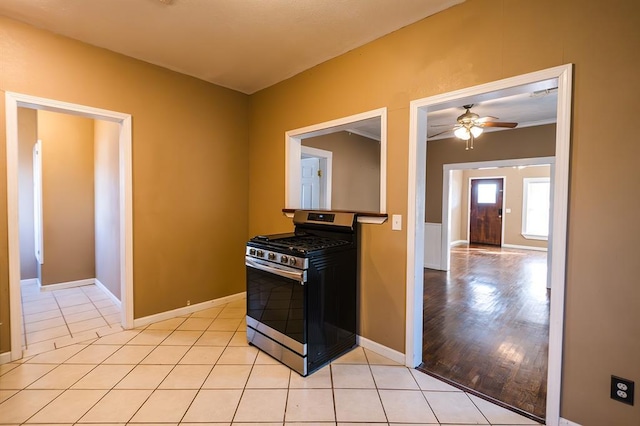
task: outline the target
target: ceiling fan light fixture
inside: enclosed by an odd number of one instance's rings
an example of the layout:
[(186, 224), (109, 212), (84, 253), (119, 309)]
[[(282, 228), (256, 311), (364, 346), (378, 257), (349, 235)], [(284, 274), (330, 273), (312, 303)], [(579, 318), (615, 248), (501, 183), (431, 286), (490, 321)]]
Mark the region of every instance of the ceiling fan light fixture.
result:
[(464, 140), (469, 140), (471, 137), (471, 133), (468, 128), (464, 127), (460, 127), (454, 131), (454, 135), (458, 138)]
[(476, 138), (482, 134), (483, 132), (483, 128), (478, 126), (472, 126), (470, 129), (470, 131), (474, 138)]

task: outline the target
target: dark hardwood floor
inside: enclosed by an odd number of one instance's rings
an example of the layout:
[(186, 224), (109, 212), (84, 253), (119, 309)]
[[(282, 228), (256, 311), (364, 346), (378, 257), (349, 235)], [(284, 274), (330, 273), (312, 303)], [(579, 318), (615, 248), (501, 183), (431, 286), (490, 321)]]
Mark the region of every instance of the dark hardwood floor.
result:
[(545, 252), (505, 249), (499, 247), (472, 245), (452, 248), (451, 270), (447, 272), (425, 269), (424, 280), (424, 338), (422, 370), (441, 377), (541, 419), (545, 417), (549, 316), (549, 298), (546, 286), (547, 269)]

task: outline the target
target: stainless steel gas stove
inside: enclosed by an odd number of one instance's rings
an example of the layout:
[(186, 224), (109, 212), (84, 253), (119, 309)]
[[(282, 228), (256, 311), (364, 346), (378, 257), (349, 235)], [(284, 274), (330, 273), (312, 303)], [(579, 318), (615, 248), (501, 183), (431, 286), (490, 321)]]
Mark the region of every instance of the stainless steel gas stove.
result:
[(249, 342), (290, 367), (303, 376), (307, 375), (356, 346), (357, 304), (357, 219), (355, 213), (299, 210), (294, 213), (294, 233), (256, 236), (247, 243), (245, 261), (247, 272), (247, 337)]

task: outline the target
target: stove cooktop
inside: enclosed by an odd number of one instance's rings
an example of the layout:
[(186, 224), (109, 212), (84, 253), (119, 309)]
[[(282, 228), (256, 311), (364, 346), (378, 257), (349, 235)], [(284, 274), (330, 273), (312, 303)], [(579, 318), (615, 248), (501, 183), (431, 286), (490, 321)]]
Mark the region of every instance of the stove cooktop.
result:
[(279, 235), (263, 236), (254, 237), (251, 241), (256, 243), (260, 243), (266, 247), (273, 248), (278, 248), (301, 253), (308, 253), (329, 248), (341, 246), (350, 244), (350, 242), (344, 240), (322, 237), (314, 235), (277, 234)]

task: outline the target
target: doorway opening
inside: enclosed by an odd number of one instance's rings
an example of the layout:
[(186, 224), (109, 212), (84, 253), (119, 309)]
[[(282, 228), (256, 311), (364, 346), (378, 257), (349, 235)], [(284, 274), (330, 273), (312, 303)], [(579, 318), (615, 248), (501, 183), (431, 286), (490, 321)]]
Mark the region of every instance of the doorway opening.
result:
[[(421, 370), (477, 394), (481, 394), (494, 402), (539, 421), (545, 416), (549, 314), (547, 243), (543, 238), (530, 239), (523, 232), (525, 206), (524, 185), (531, 179), (551, 181), (554, 157), (537, 157), (525, 159), (492, 161), (444, 165), (443, 194), (447, 194), (443, 203), (443, 248), (442, 265), (435, 259), (425, 257), (424, 286), (424, 343)], [(489, 226), (474, 236), (472, 219), (473, 201), (496, 202), (501, 195), (503, 200), (490, 207), (489, 216), (502, 216), (502, 225), (492, 230)], [(490, 185), (488, 194), (473, 193), (475, 182)], [(492, 233), (489, 239), (499, 238), (499, 242), (484, 240), (486, 233)], [(486, 219), (484, 215), (477, 223), (484, 228)], [(493, 187), (494, 183), (503, 187), (502, 193)], [(522, 133), (508, 137), (515, 142)], [(548, 191), (546, 197), (548, 215)], [(541, 207), (544, 200), (538, 200)]]
[(22, 358), (22, 335), (23, 331), (20, 278), (21, 273), (20, 268), (19, 194), (18, 127), (18, 108), (23, 108), (47, 111), (84, 117), (96, 120), (101, 120), (117, 124), (118, 178), (118, 192), (119, 210), (117, 214), (119, 219), (118, 236), (119, 258), (117, 275), (120, 287), (121, 323), (124, 328), (133, 328), (132, 209), (131, 116), (127, 114), (11, 92), (5, 92), (6, 113), (7, 155), (7, 198), (8, 220), (8, 241), (11, 337), (11, 361)]
[[(566, 245), (570, 134), (572, 65), (566, 65), (557, 67), (410, 102), (410, 119), (408, 205), (407, 268), (406, 365), (416, 368), (422, 361), (423, 294), (424, 288), (425, 214), (426, 170), (427, 147), (427, 116), (430, 111), (476, 103), (484, 100), (557, 87), (557, 99), (555, 151), (555, 181), (551, 216), (549, 245), (551, 297), (554, 301), (550, 309), (549, 348), (547, 384), (546, 421), (548, 425), (558, 425), (560, 421), (560, 393), (562, 362), (562, 343), (563, 337)], [(444, 245), (445, 238), (441, 237), (438, 242)]]
[[(324, 193), (327, 198), (326, 205), (333, 209), (352, 211), (376, 213), (376, 216), (358, 216), (358, 222), (381, 223), (387, 218), (380, 215), (386, 213), (386, 108), (374, 110), (286, 132), (285, 161), (285, 190), (286, 210), (299, 209), (303, 204), (302, 167), (303, 149), (311, 153), (315, 149), (332, 152), (331, 161), (327, 161), (327, 168), (331, 169), (331, 181), (325, 181), (326, 189)], [(329, 157), (327, 154), (318, 154), (322, 161), (322, 155)]]

